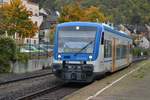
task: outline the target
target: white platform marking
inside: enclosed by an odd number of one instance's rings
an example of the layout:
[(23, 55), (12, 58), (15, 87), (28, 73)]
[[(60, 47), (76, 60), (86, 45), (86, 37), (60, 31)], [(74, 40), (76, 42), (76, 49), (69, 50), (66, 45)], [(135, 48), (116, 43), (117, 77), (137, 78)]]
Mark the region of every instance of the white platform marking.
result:
[(94, 95), (87, 98), (86, 100), (89, 100), (95, 97), (96, 97), (107, 89), (111, 87), (111, 86), (115, 84), (127, 76), (139, 69), (145, 65), (145, 63), (141, 65), (141, 66), (134, 69), (128, 73), (126, 74), (114, 81), (110, 84), (106, 86), (99, 91)]

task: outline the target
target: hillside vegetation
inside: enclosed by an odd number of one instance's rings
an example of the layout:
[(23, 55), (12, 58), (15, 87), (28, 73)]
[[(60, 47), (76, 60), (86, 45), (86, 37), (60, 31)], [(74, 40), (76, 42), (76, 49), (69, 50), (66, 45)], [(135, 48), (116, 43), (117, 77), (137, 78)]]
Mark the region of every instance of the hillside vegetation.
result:
[(109, 19), (110, 21), (115, 23), (118, 24), (122, 23), (125, 24), (130, 24), (134, 25), (138, 24), (139, 25), (150, 24), (150, 0), (33, 0), (39, 3), (41, 8), (42, 7), (48, 9), (54, 10), (58, 10), (66, 4), (71, 3), (73, 3), (77, 1), (80, 1), (80, 5), (84, 8), (88, 7), (93, 6), (99, 7), (103, 12)]

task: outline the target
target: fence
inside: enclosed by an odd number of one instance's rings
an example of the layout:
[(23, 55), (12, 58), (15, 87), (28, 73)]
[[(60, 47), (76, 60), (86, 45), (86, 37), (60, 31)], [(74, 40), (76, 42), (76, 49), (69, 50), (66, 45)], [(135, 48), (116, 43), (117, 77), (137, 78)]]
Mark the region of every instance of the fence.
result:
[(17, 61), (15, 63), (11, 63), (11, 72), (16, 73), (21, 73), (30, 72), (43, 69), (46, 68), (50, 68), (52, 63), (53, 58), (52, 53), (53, 53), (52, 50), (52, 46), (51, 46), (48, 48), (44, 48), (38, 45), (23, 45), (21, 46), (17, 46), (19, 47), (19, 51), (24, 53), (28, 55), (29, 59), (26, 63), (24, 63)]
[(22, 63), (17, 61), (17, 62), (13, 64), (12, 62), (11, 66), (11, 72), (16, 73), (21, 73), (30, 72), (43, 69), (44, 68), (51, 68), (52, 61), (53, 57), (49, 57), (46, 59), (32, 59), (27, 61), (29, 62), (25, 63)]

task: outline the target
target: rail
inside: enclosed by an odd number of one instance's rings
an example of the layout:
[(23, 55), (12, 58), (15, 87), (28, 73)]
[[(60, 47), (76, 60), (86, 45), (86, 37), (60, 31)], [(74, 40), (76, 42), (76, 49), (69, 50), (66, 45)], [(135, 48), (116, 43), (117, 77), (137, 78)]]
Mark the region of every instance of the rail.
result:
[(62, 85), (56, 85), (58, 86), (51, 87), (41, 90), (37, 91), (33, 93), (28, 94), (22, 97), (17, 98), (16, 100), (32, 100), (34, 98), (42, 96), (42, 95), (50, 93), (58, 90), (62, 88), (64, 84), (60, 84)]
[(47, 72), (49, 73), (44, 73), (36, 75), (30, 76), (25, 77), (16, 79), (9, 80), (2, 82), (0, 82), (0, 85), (5, 85), (11, 83), (13, 83), (21, 81), (30, 79), (34, 78), (41, 77), (45, 76), (50, 75), (53, 73), (51, 72)]

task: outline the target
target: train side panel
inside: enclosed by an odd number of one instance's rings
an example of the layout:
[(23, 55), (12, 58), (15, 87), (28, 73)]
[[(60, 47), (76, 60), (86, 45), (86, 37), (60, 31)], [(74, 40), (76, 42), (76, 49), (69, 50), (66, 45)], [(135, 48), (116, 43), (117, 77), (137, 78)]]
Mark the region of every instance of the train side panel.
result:
[[(93, 71), (96, 75), (100, 75), (107, 72), (113, 72), (123, 68), (129, 65), (132, 61), (132, 55), (130, 53), (130, 45), (132, 44), (132, 40), (128, 38), (124, 37), (121, 36), (110, 32), (105, 30), (104, 33), (104, 42), (102, 45), (100, 40), (99, 53), (97, 60), (92, 62), (88, 62), (86, 63), (90, 63), (94, 65), (94, 71)], [(117, 49), (118, 45), (123, 45), (127, 48), (124, 49), (128, 49), (126, 51), (125, 57), (119, 58), (118, 56)], [(112, 50), (107, 50), (111, 52), (111, 54), (110, 55), (106, 55), (109, 57), (105, 57), (105, 52), (108, 52), (103, 50), (106, 50), (105, 47), (106, 44), (105, 41), (109, 41), (111, 44), (111, 48), (108, 48)], [(113, 39), (115, 40), (115, 44), (113, 44)], [(113, 45), (115, 49), (113, 51)], [(115, 52), (114, 54), (116, 55), (113, 55), (113, 53), (114, 51)], [(114, 58), (113, 60), (113, 56), (115, 56)], [(114, 62), (114, 66), (113, 64)]]
[[(110, 72), (113, 72), (118, 70), (122, 68), (127, 66), (128, 65), (132, 62), (132, 57), (130, 53), (130, 45), (132, 44), (132, 40), (126, 37), (121, 36), (110, 32), (106, 30), (103, 32), (105, 33), (104, 38), (105, 43), (104, 44), (105, 46), (104, 45), (104, 50), (106, 50), (104, 53), (104, 65), (106, 69)], [(106, 45), (108, 45), (106, 42), (112, 43), (110, 44), (109, 45), (112, 45), (108, 48), (105, 48)], [(109, 51), (110, 51), (111, 54), (105, 54), (105, 52)], [(121, 54), (119, 54), (119, 51), (117, 50), (122, 49), (121, 53), (120, 51)], [(115, 41), (113, 45), (113, 40)], [(122, 53), (126, 52), (125, 53), (125, 54)], [(106, 49), (111, 49), (109, 50)], [(119, 56), (121, 55), (122, 57)], [(113, 49), (114, 47), (114, 51)]]

